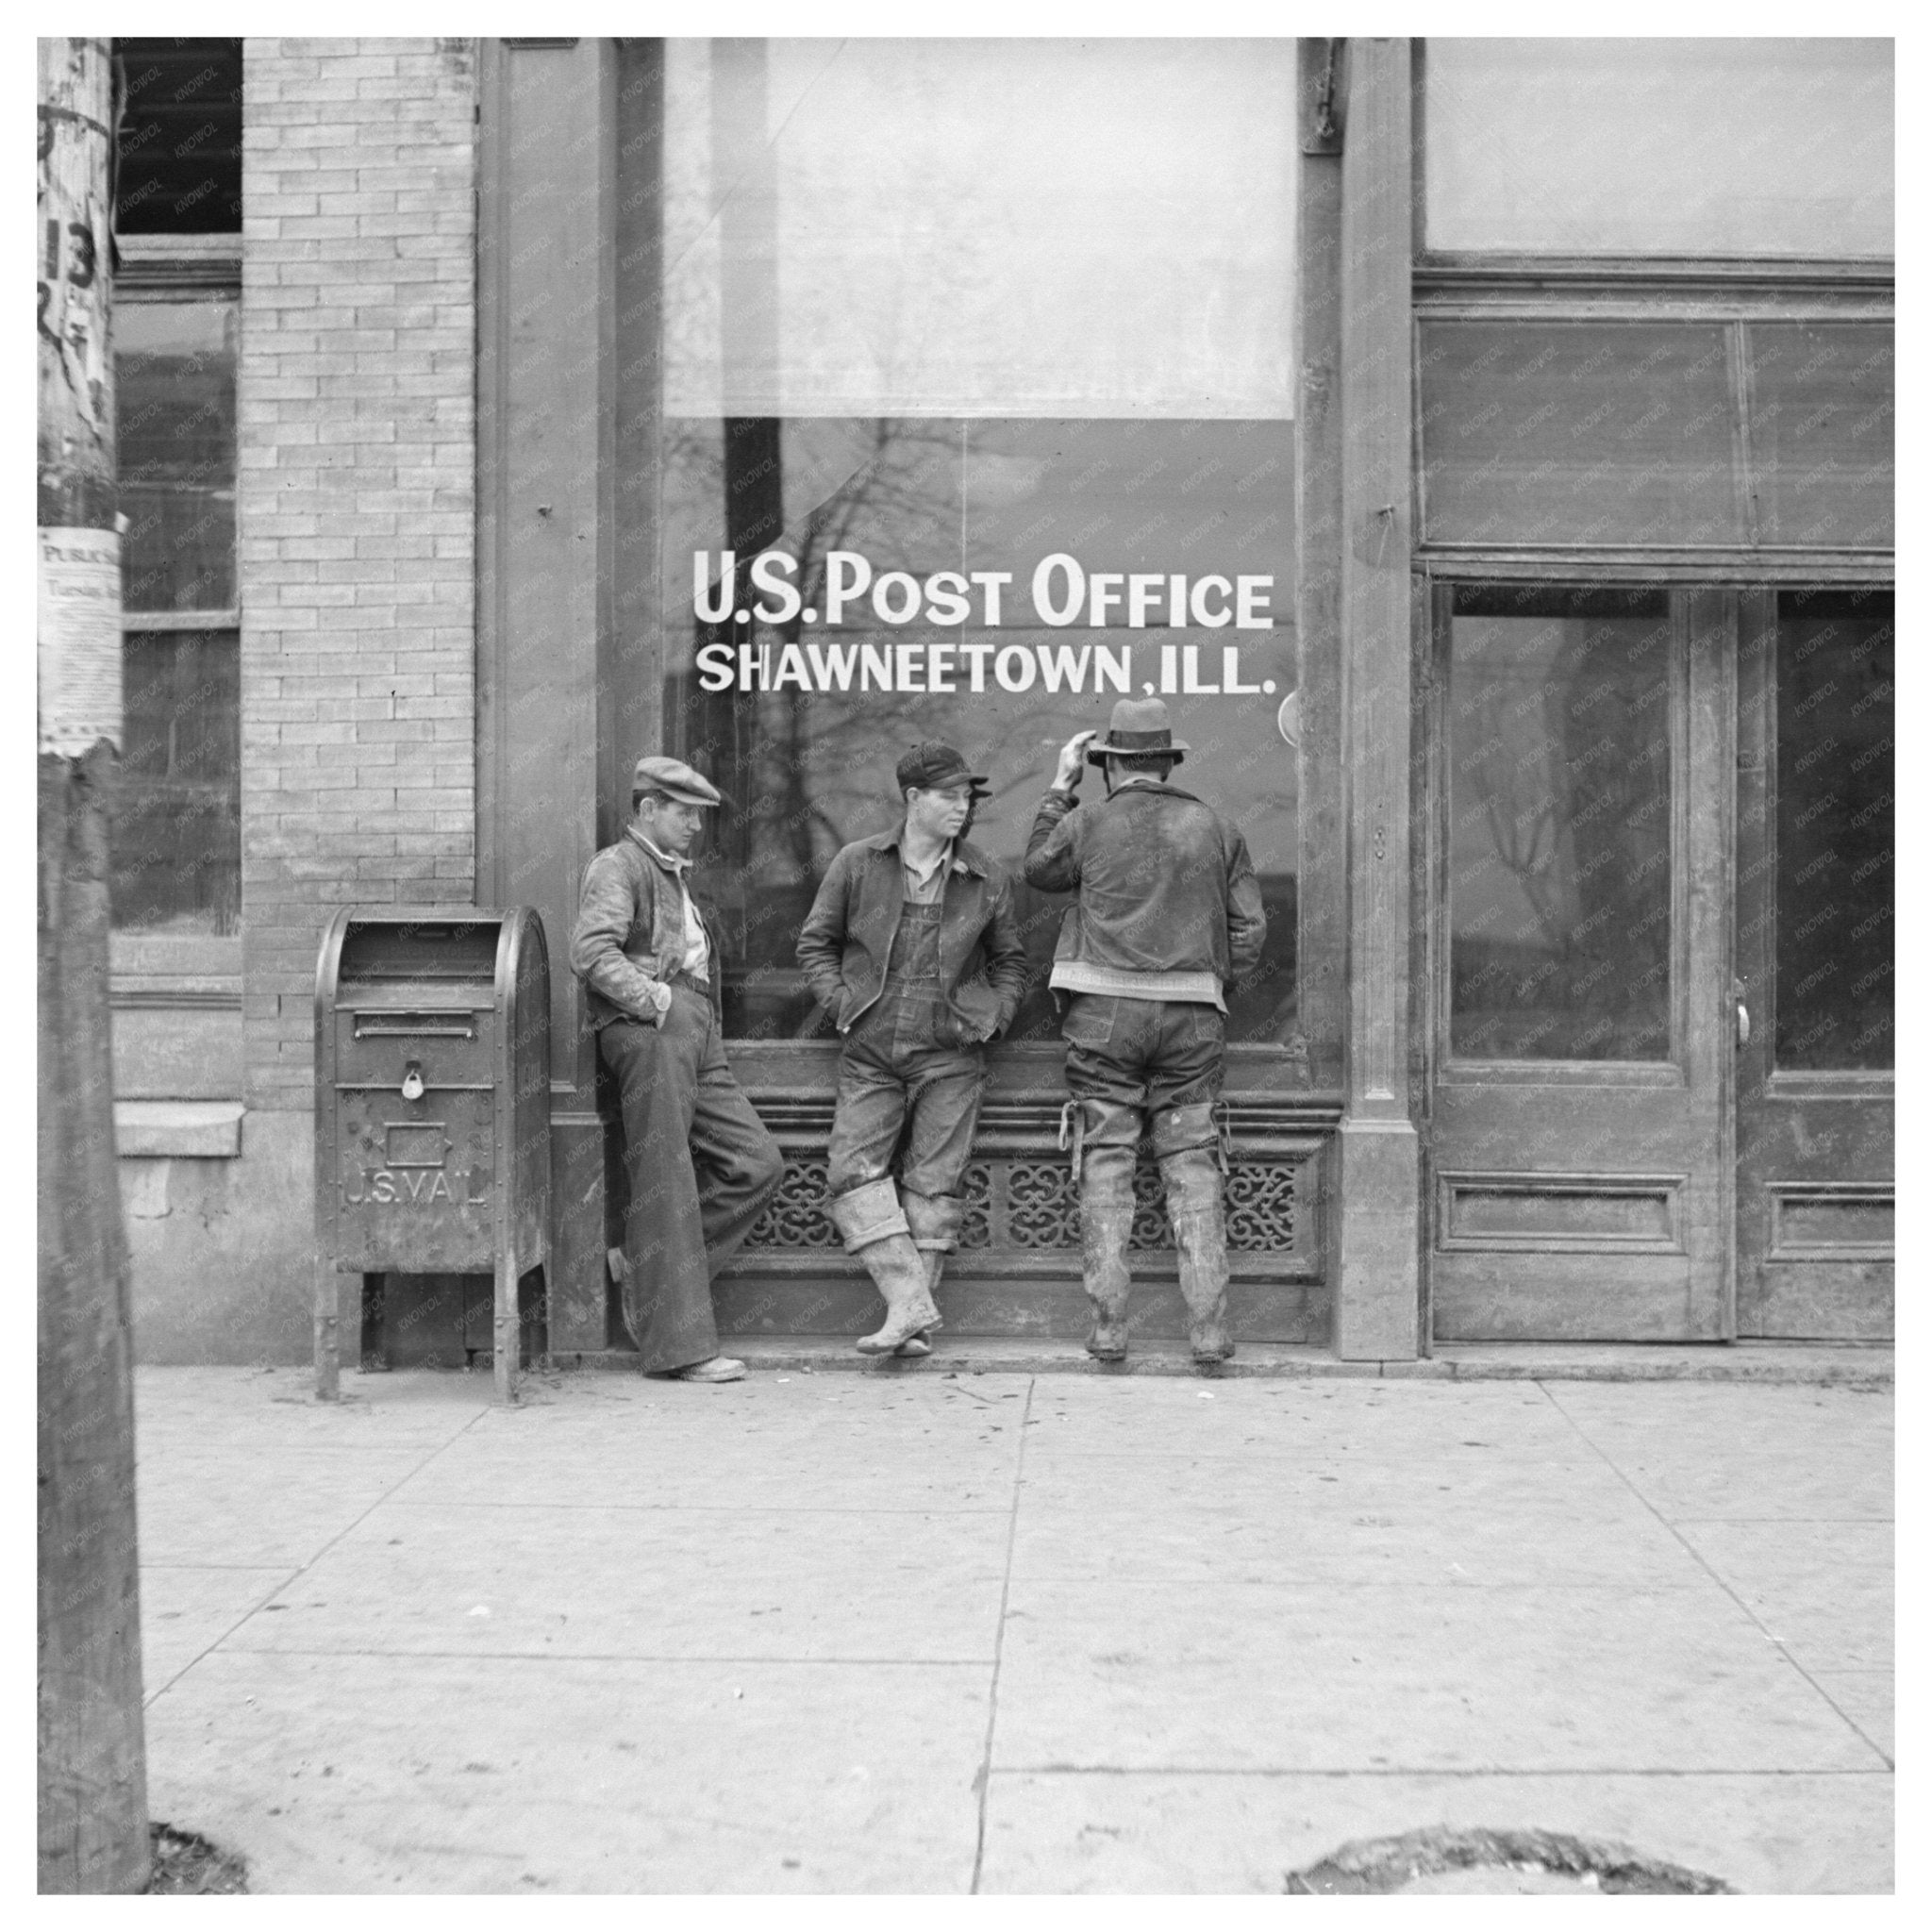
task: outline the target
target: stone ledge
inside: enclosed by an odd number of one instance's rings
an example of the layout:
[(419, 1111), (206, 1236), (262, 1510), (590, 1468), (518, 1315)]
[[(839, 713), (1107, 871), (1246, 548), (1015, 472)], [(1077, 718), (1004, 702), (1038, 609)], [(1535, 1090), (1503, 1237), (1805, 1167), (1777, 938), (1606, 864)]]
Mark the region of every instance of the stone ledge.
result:
[(118, 1100), (113, 1107), (117, 1151), (120, 1158), (237, 1158), (241, 1154), (242, 1101)]

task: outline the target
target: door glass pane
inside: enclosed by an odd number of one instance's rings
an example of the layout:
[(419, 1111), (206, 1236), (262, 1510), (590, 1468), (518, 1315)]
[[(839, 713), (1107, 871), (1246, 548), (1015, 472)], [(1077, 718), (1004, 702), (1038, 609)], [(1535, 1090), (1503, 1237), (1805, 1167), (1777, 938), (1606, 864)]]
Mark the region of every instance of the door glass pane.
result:
[(1746, 535), (1735, 470), (1727, 332), (1722, 324), (1541, 323), (1425, 320), (1421, 328), (1422, 482), (1424, 541), (1461, 543), (1724, 544), (1743, 542)]
[(1890, 1069), (1893, 1063), (1893, 611), (1890, 592), (1795, 591), (1780, 594), (1777, 624), (1775, 1059), (1781, 1070)]
[(1748, 329), (1752, 387), (1750, 461), (1761, 541), (1770, 544), (1890, 549), (1894, 541), (1894, 329), (1888, 324), (1755, 323)]
[(1663, 592), (1467, 587), (1457, 591), (1450, 643), (1448, 833), (1451, 1053), (1474, 1059), (1660, 1060), (1670, 1058), (1671, 859), (1671, 613)]
[[(1044, 976), (1069, 900), (1026, 889), (1018, 869), (1058, 746), (1077, 730), (1104, 725), (1117, 698), (1162, 689), (1189, 755), (1175, 777), (1241, 826), (1259, 874), (1271, 929), (1261, 965), (1230, 997), (1230, 1038), (1286, 1043), (1295, 1025), (1296, 762), (1276, 716), (1295, 680), (1291, 323), (1294, 248), (1294, 42), (671, 41), (665, 108), (665, 467), (659, 569), (665, 747), (707, 771), (724, 795), (698, 881), (723, 914), (726, 1030), (736, 1038), (805, 1038), (815, 1018), (793, 952), (801, 921), (838, 847), (898, 823), (894, 763), (919, 739), (952, 742), (992, 780), (971, 836), (1011, 872), (1036, 980), (1009, 1038), (1058, 1037)], [(1040, 608), (1034, 572), (1058, 553), (1078, 568), (1058, 567)], [(761, 551), (767, 588), (745, 581)]]
[(1578, 254), (1887, 257), (1893, 253), (1893, 44), (1888, 38), (1614, 39), (1430, 39), (1425, 47), (1424, 125), (1427, 243), (1433, 249)]

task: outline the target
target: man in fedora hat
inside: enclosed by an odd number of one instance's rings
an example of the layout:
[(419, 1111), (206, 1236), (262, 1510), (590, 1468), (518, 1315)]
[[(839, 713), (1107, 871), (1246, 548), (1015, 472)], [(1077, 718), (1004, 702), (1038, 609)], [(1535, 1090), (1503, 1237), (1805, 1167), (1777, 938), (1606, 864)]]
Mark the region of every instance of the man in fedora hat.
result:
[[(588, 1014), (621, 1092), (629, 1199), (625, 1228), (625, 1317), (647, 1372), (707, 1384), (741, 1379), (745, 1368), (720, 1352), (709, 1285), (716, 1269), (737, 1250), (782, 1177), (783, 1157), (731, 1073), (721, 1038), (720, 960), (714, 936), (687, 887), (688, 858), (705, 810), (723, 802), (708, 779), (676, 758), (641, 758), (633, 772), (632, 816), (620, 841), (597, 853), (587, 870), (570, 952), (571, 970), (585, 983)], [(639, 1303), (647, 1286), (655, 1294), (642, 1334)]]
[[(798, 960), (844, 1040), (829, 1152), (826, 1208), (846, 1247), (866, 1268), (888, 1305), (884, 1325), (857, 1342), (863, 1353), (929, 1354), (926, 1333), (941, 1324), (931, 1294), (964, 1218), (959, 1184), (972, 1144), (985, 1081), (984, 1044), (1009, 1024), (1024, 990), (1025, 957), (1005, 873), (964, 836), (985, 782), (950, 745), (923, 741), (899, 760), (895, 774), (905, 810), (899, 826), (844, 846), (833, 859), (796, 941)], [(903, 1132), (906, 1146), (897, 1187), (890, 1172)]]
[[(1070, 1101), (1062, 1119), (1080, 1190), (1084, 1282), (1097, 1317), (1087, 1348), (1101, 1360), (1125, 1357), (1134, 1160), (1147, 1114), (1174, 1230), (1195, 1362), (1214, 1366), (1235, 1351), (1226, 1324), (1227, 1265), (1222, 1189), (1223, 1160), (1213, 1111), (1223, 1082), (1226, 986), (1257, 961), (1267, 928), (1257, 883), (1241, 832), (1191, 794), (1167, 782), (1190, 747), (1174, 740), (1165, 705), (1158, 699), (1118, 701), (1106, 736), (1083, 730), (1061, 748), (1052, 786), (1039, 808), (1028, 843), (1024, 874), (1035, 888), (1080, 894), (1063, 924), (1049, 983), (1060, 999)], [(1081, 808), (1074, 796), (1086, 763), (1103, 768), (1106, 799)]]

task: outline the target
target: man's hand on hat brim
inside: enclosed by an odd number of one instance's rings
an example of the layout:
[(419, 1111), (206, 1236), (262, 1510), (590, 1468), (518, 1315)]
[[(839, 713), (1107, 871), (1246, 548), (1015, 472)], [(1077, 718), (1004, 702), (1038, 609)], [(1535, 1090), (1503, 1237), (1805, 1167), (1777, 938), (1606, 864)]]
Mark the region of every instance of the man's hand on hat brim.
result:
[(1054, 784), (1056, 789), (1070, 789), (1077, 787), (1084, 771), (1086, 746), (1099, 734), (1096, 729), (1087, 729), (1076, 734), (1060, 749)]

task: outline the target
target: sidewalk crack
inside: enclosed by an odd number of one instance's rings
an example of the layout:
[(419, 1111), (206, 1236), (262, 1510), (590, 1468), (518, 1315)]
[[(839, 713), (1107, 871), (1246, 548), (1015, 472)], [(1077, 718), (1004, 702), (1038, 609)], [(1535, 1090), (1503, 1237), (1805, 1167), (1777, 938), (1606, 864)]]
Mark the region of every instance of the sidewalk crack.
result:
[(1010, 1515), (994, 1648), (986, 1735), (981, 1763), (972, 1786), (978, 1803), (974, 1857), (969, 1893), (976, 1896), (981, 1884), (986, 1839), (987, 1808), (996, 1722), (1005, 1634), (1023, 1486), (1028, 1426), (1037, 1381), (1030, 1375), (1023, 1407)]
[(1549, 1385), (1540, 1380), (1536, 1386), (1583, 1442), (1591, 1448), (1644, 1508), (1750, 1621), (1764, 1638), (1860, 1740), (1878, 1757), (1888, 1772), (1895, 1771), (1895, 1761), (1819, 1682), (1816, 1674), (1800, 1662), (1785, 1641), (1775, 1635), (1732, 1585), (1682, 1533), (1678, 1525), (1668, 1519), (1556, 1396)]
[(272, 1587), (162, 1684), (143, 1694), (143, 1711), (251, 1620), (270, 1599), (290, 1588), (391, 1498), (400, 1487), (411, 1480), (491, 1411), (483, 1407), (451, 1436), (435, 1446), (306, 1560), (291, 1568), (282, 1581)]

